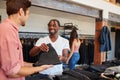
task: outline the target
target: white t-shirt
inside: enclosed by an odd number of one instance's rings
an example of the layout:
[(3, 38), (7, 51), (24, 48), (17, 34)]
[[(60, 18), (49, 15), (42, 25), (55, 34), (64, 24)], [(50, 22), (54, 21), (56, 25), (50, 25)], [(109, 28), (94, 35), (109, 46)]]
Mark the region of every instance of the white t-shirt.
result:
[[(62, 55), (62, 50), (65, 49), (69, 49), (69, 41), (66, 39), (60, 36), (58, 36), (58, 39), (54, 42), (51, 41), (49, 37), (50, 36), (46, 36), (46, 37), (41, 38), (36, 42), (35, 46), (39, 46), (43, 43), (47, 43), (45, 44), (51, 43), (51, 44), (54, 48), (56, 51), (58, 55)], [(58, 64), (60, 65), (56, 65), (51, 68), (48, 69), (41, 72), (39, 72), (43, 74), (54, 75), (61, 75), (63, 71), (62, 64)]]

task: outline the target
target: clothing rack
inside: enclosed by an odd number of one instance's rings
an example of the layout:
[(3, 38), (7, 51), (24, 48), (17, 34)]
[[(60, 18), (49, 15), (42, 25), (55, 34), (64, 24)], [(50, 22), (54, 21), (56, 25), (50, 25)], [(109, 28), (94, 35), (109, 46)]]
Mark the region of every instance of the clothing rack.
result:
[(31, 57), (29, 53), (30, 51), (34, 46), (37, 40), (42, 37), (48, 35), (48, 33), (38, 32), (19, 32), (20, 42), (21, 40), (23, 51), (23, 57), (24, 61), (29, 62), (36, 62), (38, 60), (39, 56), (40, 55), (37, 55), (33, 57)]
[(81, 34), (79, 34), (79, 38), (86, 39), (91, 39), (92, 40), (93, 39), (94, 41), (95, 36), (93, 35)]
[(84, 64), (91, 65), (93, 63), (94, 55), (94, 38), (88, 38), (86, 39), (87, 38), (83, 39), (83, 43), (81, 45), (79, 49), (80, 57), (80, 61), (79, 59), (78, 64)]
[(47, 33), (43, 32), (19, 32), (19, 37), (22, 38), (38, 38), (48, 35), (50, 33), (45, 32)]

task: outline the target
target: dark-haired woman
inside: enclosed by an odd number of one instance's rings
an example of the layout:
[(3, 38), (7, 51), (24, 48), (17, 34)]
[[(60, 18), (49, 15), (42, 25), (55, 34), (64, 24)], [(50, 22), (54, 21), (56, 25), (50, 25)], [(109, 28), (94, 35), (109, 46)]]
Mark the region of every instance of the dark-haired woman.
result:
[(75, 68), (75, 66), (79, 60), (80, 59), (79, 48), (81, 44), (81, 42), (78, 37), (78, 35), (76, 29), (73, 29), (70, 34), (69, 44), (70, 46), (70, 53), (66, 62), (66, 65), (67, 63), (70, 70), (74, 70)]

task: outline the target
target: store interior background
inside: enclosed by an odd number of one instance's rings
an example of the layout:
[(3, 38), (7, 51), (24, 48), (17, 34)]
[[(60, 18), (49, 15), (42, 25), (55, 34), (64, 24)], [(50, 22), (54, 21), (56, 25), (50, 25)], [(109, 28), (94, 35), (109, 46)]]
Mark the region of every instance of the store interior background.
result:
[[(79, 30), (79, 34), (80, 34), (86, 37), (87, 38), (91, 37), (91, 35), (93, 39), (94, 38), (96, 29), (95, 30), (96, 26), (96, 18), (82, 15), (74, 14), (62, 11), (60, 11), (52, 9), (45, 8), (37, 6), (32, 6), (30, 10), (31, 11), (30, 16), (27, 22), (25, 27), (21, 27), (20, 30), (20, 32), (35, 32), (48, 33), (47, 26), (49, 20), (55, 18), (53, 19), (58, 19), (60, 21), (61, 25), (64, 25), (66, 23), (73, 23), (73, 25), (75, 25)], [(96, 7), (98, 9), (103, 9), (104, 13), (104, 15), (103, 13), (104, 18), (108, 18), (108, 15), (107, 15), (110, 10), (110, 12), (119, 13), (120, 15), (120, 6), (119, 8), (113, 5), (109, 6), (109, 7), (105, 5), (108, 4), (112, 4), (110, 3), (105, 2), (101, 0), (98, 0), (95, 5), (94, 2), (96, 0), (90, 0), (91, 2), (87, 1), (86, 4), (92, 7)], [(115, 32), (111, 32), (111, 27), (115, 27), (117, 26), (113, 26), (108, 24), (108, 28), (110, 29), (110, 33), (112, 49), (113, 50), (109, 51), (107, 57), (108, 57), (107, 60), (114, 60), (115, 58)], [(0, 20), (2, 20), (7, 17), (5, 6), (5, 1), (3, 0), (4, 1), (0, 1), (0, 14), (2, 19)], [(83, 4), (85, 3), (85, 1), (82, 3)], [(97, 7), (99, 6), (101, 5), (101, 7)], [(82, 0), (81, 0), (81, 2), (84, 1)], [(101, 4), (98, 3), (102, 2), (101, 3)], [(92, 4), (92, 5), (89, 4), (93, 3)], [(114, 9), (115, 8), (117, 9)]]

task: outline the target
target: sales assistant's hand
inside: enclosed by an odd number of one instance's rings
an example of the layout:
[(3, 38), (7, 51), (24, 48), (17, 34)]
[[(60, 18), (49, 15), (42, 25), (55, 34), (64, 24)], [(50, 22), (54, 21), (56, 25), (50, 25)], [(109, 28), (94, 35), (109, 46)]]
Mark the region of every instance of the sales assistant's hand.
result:
[(62, 59), (64, 58), (60, 55), (58, 55), (60, 61), (64, 60)]
[(47, 44), (43, 43), (43, 45), (42, 43), (40, 47), (39, 45), (40, 50), (44, 52), (48, 52), (49, 50), (49, 46), (48, 48)]

